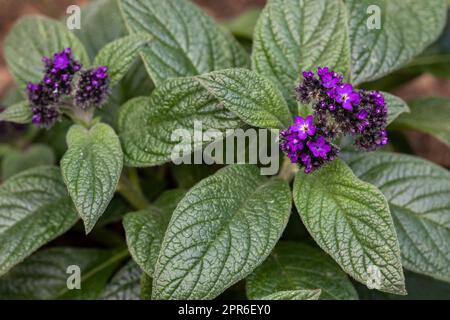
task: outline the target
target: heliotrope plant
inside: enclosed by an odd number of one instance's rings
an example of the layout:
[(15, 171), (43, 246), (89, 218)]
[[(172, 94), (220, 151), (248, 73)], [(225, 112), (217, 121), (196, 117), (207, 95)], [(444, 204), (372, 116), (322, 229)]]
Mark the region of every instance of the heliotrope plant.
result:
[[(395, 138), (401, 128), (419, 128), (450, 144), (445, 126), (439, 133), (432, 126), (446, 119), (433, 121), (413, 104), (411, 115), (405, 102), (391, 94), (375, 90), (367, 83), (381, 78), (403, 66), (437, 39), (446, 22), (446, 1), (320, 0), (269, 0), (256, 23), (250, 55), (232, 35), (188, 0), (97, 0), (83, 9), (83, 29), (73, 33), (60, 22), (38, 16), (24, 17), (12, 29), (5, 42), (5, 57), (20, 94), (0, 116), (0, 120), (36, 125), (14, 147), (0, 148), (5, 178), (0, 188), (0, 298), (208, 299), (236, 294), (252, 299), (355, 299), (368, 293), (368, 288), (396, 295), (406, 295), (404, 270), (450, 283), (450, 234), (447, 221), (450, 215), (450, 175), (447, 170), (414, 156), (378, 149), (402, 150)], [(261, 165), (193, 166), (171, 164), (175, 133), (179, 129), (199, 135), (198, 122), (204, 131), (224, 132), (230, 129), (267, 129), (278, 134), (281, 156), (275, 160), (280, 172), (270, 177), (261, 175)], [(70, 243), (71, 235), (84, 229), (91, 247), (93, 242), (105, 248), (56, 247), (51, 241), (62, 236), (63, 243)], [(367, 6), (379, 5), (383, 17), (381, 29), (367, 28)], [(82, 275), (81, 291), (67, 287), (68, 266), (79, 265)], [(192, 142), (190, 151), (201, 151), (206, 145)], [(228, 289), (240, 281), (245, 281), (245, 294), (239, 286)], [(439, 99), (429, 107), (436, 110)], [(416, 114), (427, 119), (418, 122)], [(24, 151), (16, 147), (31, 146)]]

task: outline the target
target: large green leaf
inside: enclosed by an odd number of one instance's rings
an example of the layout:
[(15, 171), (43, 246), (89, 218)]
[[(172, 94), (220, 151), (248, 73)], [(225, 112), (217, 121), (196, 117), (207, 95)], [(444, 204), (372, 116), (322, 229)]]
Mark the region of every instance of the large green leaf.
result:
[(350, 61), (347, 28), (347, 12), (342, 0), (308, 0), (304, 1), (294, 0), (270, 0), (263, 11), (255, 29), (252, 62), (254, 70), (270, 78), (280, 87), (289, 103), (292, 112), (296, 112), (296, 104), (293, 93), (301, 71), (315, 69), (319, 66), (327, 66), (348, 75)]
[(5, 180), (14, 175), (20, 172), (31, 168), (40, 166), (45, 165), (53, 165), (55, 162), (55, 155), (52, 149), (45, 145), (36, 144), (31, 146), (24, 151), (10, 150), (4, 157), (2, 161), (1, 170), (1, 176), (3, 180)]
[(261, 300), (318, 300), (320, 296), (321, 292), (320, 288), (319, 290), (300, 290), (284, 291), (280, 291), (269, 295), (262, 298)]
[(172, 136), (177, 129), (184, 129), (192, 135), (192, 143), (184, 142), (192, 151), (201, 149), (203, 142), (196, 139), (200, 133), (194, 122), (201, 123), (204, 131), (213, 128), (219, 130), (239, 127), (241, 123), (237, 117), (229, 111), (212, 95), (207, 92), (196, 78), (181, 78), (168, 80), (155, 89), (151, 97), (141, 97), (131, 100), (122, 107), (119, 116), (119, 130), (126, 164), (130, 166), (149, 166), (161, 164), (170, 160), (173, 148), (181, 143), (178, 137), (172, 140)]
[(398, 294), (406, 294), (404, 286), (404, 279), (400, 256), (400, 250), (393, 222), (386, 199), (377, 188), (356, 178), (346, 164), (340, 160), (336, 160), (324, 168), (314, 173), (307, 175), (301, 172), (296, 177), (294, 187), (294, 201), (304, 224), (319, 246), (332, 256), (345, 271), (358, 281), (374, 287), (378, 290)]
[(11, 178), (0, 187), (0, 275), (4, 274), (12, 267), (20, 262), (40, 247), (70, 229), (78, 219), (76, 212), (72, 205), (61, 177), (59, 169), (55, 167), (38, 167), (26, 171)]
[(244, 278), (263, 262), (277, 242), (287, 223), (291, 208), (291, 195), (287, 183), (278, 179), (268, 179), (260, 175), (259, 170), (256, 166), (244, 165), (236, 165), (222, 169), (212, 176), (202, 181), (190, 190), (179, 204), (174, 212), (166, 233), (155, 269), (153, 287), (153, 299), (210, 299), (217, 296), (230, 286)]
[(450, 175), (447, 170), (421, 159), (410, 156), (392, 153), (375, 153), (370, 155), (353, 155), (349, 162), (355, 173), (362, 179), (378, 186), (385, 195), (388, 201), (392, 211), (402, 253), (402, 258), (404, 267), (418, 273), (424, 274), (450, 283)]
[(21, 101), (6, 108), (4, 111), (0, 112), (0, 121), (6, 121), (21, 124), (26, 124), (31, 122), (32, 118), (32, 111), (30, 105), (28, 101)]
[(10, 70), (14, 76), (20, 88), (24, 88), (28, 82), (37, 82), (41, 80), (43, 76), (44, 68), (42, 61), (42, 57), (46, 56), (50, 57), (55, 53), (60, 51), (65, 48), (71, 48), (76, 59), (84, 65), (89, 65), (89, 59), (85, 49), (82, 44), (74, 34), (69, 31), (65, 25), (61, 23), (42, 16), (30, 16), (22, 18), (12, 29), (5, 40), (5, 57)]
[(252, 71), (244, 69), (229, 69), (206, 74), (197, 78), (204, 88), (224, 104), (224, 106), (234, 112), (244, 121), (248, 124), (259, 127), (268, 128), (283, 128), (288, 126), (293, 122), (287, 105), (281, 93), (277, 87), (263, 77)]
[(280, 242), (269, 257), (247, 280), (246, 288), (247, 294), (250, 299), (261, 299), (279, 291), (308, 290), (321, 290), (320, 299), (357, 299), (357, 294), (349, 279), (345, 274), (331, 258), (319, 250), (305, 244), (290, 242)]
[(69, 131), (67, 136), (68, 150), (61, 161), (61, 168), (64, 180), (68, 188), (71, 197), (80, 216), (83, 220), (86, 228), (87, 233), (91, 231), (97, 221), (106, 209), (114, 194), (122, 170), (123, 160), (123, 156), (119, 140), (112, 128), (105, 124), (100, 123), (95, 125), (91, 129), (87, 129), (79, 125), (74, 125)]
[(114, 276), (105, 288), (101, 296), (102, 299), (109, 300), (140, 300), (140, 293), (141, 289), (140, 283), (141, 281), (142, 271), (137, 264), (133, 261), (129, 261), (126, 265), (121, 268)]
[(96, 57), (93, 65), (96, 66), (102, 65), (108, 67), (108, 74), (111, 80), (110, 85), (114, 85), (123, 78), (132, 65), (141, 50), (151, 41), (152, 37), (145, 33), (139, 33), (118, 39), (108, 44), (103, 48), (100, 51)]
[[(358, 83), (376, 79), (400, 67), (416, 55), (420, 53), (438, 37), (444, 28), (446, 20), (446, 5), (445, 0), (403, 0), (399, 1), (381, 0), (345, 0), (349, 13), (349, 30), (351, 54), (351, 65), (353, 82)], [(377, 6), (380, 11), (380, 29), (367, 28), (375, 11), (368, 12), (369, 6)]]
[[(237, 59), (236, 54), (244, 55), (244, 51), (235, 49), (239, 46), (233, 38), (229, 36), (216, 25), (212, 19), (189, 1), (183, 0), (170, 0), (166, 1), (152, 0), (119, 0), (120, 8), (130, 33), (146, 32), (154, 36), (154, 41), (143, 51), (142, 55), (146, 68), (154, 82), (159, 85), (164, 80), (171, 78), (197, 75), (217, 70), (235, 67), (241, 67), (245, 59)], [(236, 65), (237, 60), (240, 64)]]
[[(0, 299), (38, 300), (51, 299), (97, 299), (102, 292), (109, 278), (117, 265), (123, 257), (123, 253), (115, 253), (109, 250), (69, 248), (62, 247), (45, 250), (37, 253), (27, 259), (21, 264), (12, 269), (10, 272), (0, 279)], [(73, 283), (69, 281), (69, 277), (77, 275), (75, 269), (69, 268), (71, 266), (79, 267), (81, 289), (68, 289), (68, 282)]]
[(442, 98), (421, 98), (423, 99), (416, 100), (410, 103), (411, 113), (403, 115), (396, 120), (392, 129), (410, 129), (417, 130), (432, 135), (450, 147), (450, 99)]

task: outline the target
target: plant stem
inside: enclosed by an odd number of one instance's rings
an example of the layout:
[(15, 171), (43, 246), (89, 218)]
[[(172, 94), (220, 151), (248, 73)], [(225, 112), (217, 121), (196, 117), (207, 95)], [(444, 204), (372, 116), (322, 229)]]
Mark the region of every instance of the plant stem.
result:
[(286, 157), (283, 162), (282, 166), (278, 175), (278, 177), (288, 182), (291, 182), (294, 177), (299, 170), (296, 164), (291, 163), (290, 159)]
[(135, 209), (140, 210), (147, 208), (149, 204), (148, 201), (143, 194), (138, 182), (137, 177), (137, 173), (133, 173), (129, 174), (133, 177), (128, 177), (124, 175), (121, 176), (119, 183), (117, 187), (117, 191), (132, 205)]

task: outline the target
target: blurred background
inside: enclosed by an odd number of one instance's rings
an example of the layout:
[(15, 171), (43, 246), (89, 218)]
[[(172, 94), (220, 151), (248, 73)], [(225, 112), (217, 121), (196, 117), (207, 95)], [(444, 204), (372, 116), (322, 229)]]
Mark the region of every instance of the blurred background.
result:
[[(450, 28), (448, 24), (446, 30), (439, 40), (428, 49), (425, 53), (414, 60), (408, 66), (388, 77), (365, 86), (392, 92), (407, 101), (413, 100), (420, 97), (435, 96), (450, 98)], [(13, 84), (13, 80), (6, 66), (3, 56), (3, 43), (5, 36), (17, 19), (24, 15), (40, 13), (55, 18), (63, 16), (67, 7), (72, 4), (81, 5), (87, 4), (90, 0), (0, 0), (0, 102)], [(259, 14), (260, 9), (264, 6), (266, 0), (193, 0), (206, 11), (229, 28), (243, 43), (250, 44), (253, 26)], [(406, 149), (411, 148), (411, 152), (444, 166), (450, 169), (450, 149), (443, 143), (423, 133), (407, 131), (403, 136), (394, 138), (403, 140)], [(14, 133), (15, 128), (3, 128), (0, 139), (7, 140), (7, 135)]]

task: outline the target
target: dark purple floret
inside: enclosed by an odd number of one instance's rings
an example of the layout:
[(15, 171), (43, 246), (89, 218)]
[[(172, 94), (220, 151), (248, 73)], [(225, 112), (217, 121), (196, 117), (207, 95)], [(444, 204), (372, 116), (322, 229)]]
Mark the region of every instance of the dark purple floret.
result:
[(334, 160), (337, 155), (338, 151), (337, 147), (328, 142), (324, 137), (319, 134), (315, 124), (313, 115), (305, 118), (301, 117), (296, 117), (293, 125), (280, 133), (280, 145), (281, 149), (290, 159), (292, 163), (296, 163), (305, 170), (306, 173), (310, 173), (318, 169), (328, 162)]
[(85, 109), (91, 106), (99, 106), (104, 103), (107, 97), (109, 90), (109, 83), (110, 79), (107, 73), (108, 68), (104, 66), (99, 66), (99, 67), (87, 70), (82, 72), (78, 83), (77, 90), (75, 96), (75, 104), (81, 108)]
[(54, 125), (60, 118), (61, 114), (59, 110), (56, 106), (52, 105), (47, 105), (49, 106), (36, 106), (32, 107), (32, 123), (38, 126), (43, 128), (47, 128), (47, 129)]

